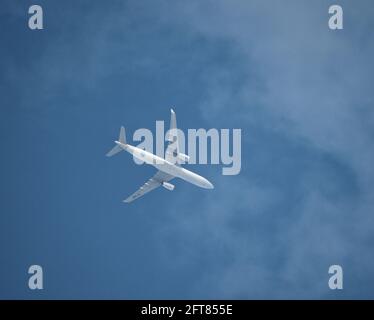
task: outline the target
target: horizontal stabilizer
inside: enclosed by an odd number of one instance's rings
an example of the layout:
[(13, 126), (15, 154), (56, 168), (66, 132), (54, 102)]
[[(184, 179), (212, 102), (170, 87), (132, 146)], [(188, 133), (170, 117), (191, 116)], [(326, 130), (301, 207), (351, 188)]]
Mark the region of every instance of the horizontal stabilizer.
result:
[(126, 139), (125, 132), (125, 128), (122, 126), (120, 130), (120, 132), (119, 137), (117, 142), (116, 140), (116, 145), (105, 155), (109, 157), (110, 157), (122, 151), (124, 149), (118, 144), (126, 145)]
[(123, 149), (118, 145), (114, 146), (106, 155), (108, 157), (110, 157), (122, 151)]

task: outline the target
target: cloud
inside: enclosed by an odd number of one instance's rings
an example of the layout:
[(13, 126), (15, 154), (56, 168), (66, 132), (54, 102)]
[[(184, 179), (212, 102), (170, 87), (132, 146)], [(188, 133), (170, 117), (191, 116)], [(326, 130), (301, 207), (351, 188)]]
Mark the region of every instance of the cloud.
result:
[[(243, 161), (252, 171), (247, 170), (242, 177), (228, 180), (219, 179), (217, 190), (202, 203), (183, 206), (175, 222), (175, 236), (189, 238), (188, 242), (183, 244), (184, 261), (193, 261), (204, 255), (210, 256), (209, 269), (202, 272), (195, 289), (202, 297), (285, 298), (307, 298), (330, 297), (327, 285), (327, 272), (329, 264), (342, 263), (348, 272), (361, 268), (367, 270), (374, 264), (373, 257), (366, 254), (373, 242), (374, 225), (372, 220), (374, 175), (372, 166), (374, 162), (373, 139), (373, 94), (370, 85), (373, 79), (373, 43), (365, 40), (370, 32), (368, 26), (373, 8), (369, 2), (344, 3), (345, 15), (345, 29), (336, 33), (328, 29), (328, 4), (324, 1), (293, 1), (277, 3), (266, 1), (226, 1), (202, 2), (194, 1), (173, 6), (171, 17), (164, 20), (208, 40), (217, 39), (224, 41), (238, 60), (201, 71), (205, 86), (205, 97), (199, 106), (210, 126), (226, 123), (242, 125), (244, 146), (252, 155)], [(299, 152), (290, 154), (296, 166), (292, 169), (287, 161), (270, 163), (286, 172), (283, 178), (295, 184), (298, 191), (284, 185), (279, 178), (266, 176), (261, 184), (261, 175), (252, 174), (257, 170), (262, 173), (262, 165), (255, 162), (256, 152), (269, 158), (273, 157), (276, 142), (266, 139), (267, 135), (279, 137), (285, 150), (290, 150), (290, 146), (296, 146)], [(351, 297), (361, 296), (358, 284), (365, 281), (358, 280), (345, 293)], [(358, 257), (363, 254), (366, 258), (356, 267)], [(369, 272), (361, 277), (373, 278), (373, 273)], [(247, 136), (245, 132), (256, 135), (256, 139)], [(257, 147), (262, 143), (267, 143), (267, 147)], [(287, 151), (280, 156), (287, 158)], [(277, 171), (269, 167), (270, 172)]]

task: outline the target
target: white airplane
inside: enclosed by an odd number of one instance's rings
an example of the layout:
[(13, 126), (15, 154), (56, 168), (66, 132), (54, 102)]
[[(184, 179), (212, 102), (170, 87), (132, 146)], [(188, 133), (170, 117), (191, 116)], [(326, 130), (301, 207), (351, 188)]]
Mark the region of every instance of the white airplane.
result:
[(207, 179), (182, 167), (181, 166), (181, 162), (186, 162), (189, 160), (189, 156), (179, 152), (179, 143), (175, 112), (171, 109), (170, 131), (168, 131), (167, 138), (168, 144), (165, 155), (165, 159), (139, 148), (126, 143), (125, 128), (121, 126), (119, 140), (115, 141), (116, 145), (106, 155), (110, 157), (124, 150), (130, 153), (136, 158), (141, 160), (155, 167), (159, 171), (151, 178), (139, 189), (123, 201), (127, 203), (131, 202), (162, 185), (162, 186), (171, 191), (174, 189), (174, 185), (168, 182), (174, 178), (177, 177), (203, 188), (212, 189), (215, 187)]

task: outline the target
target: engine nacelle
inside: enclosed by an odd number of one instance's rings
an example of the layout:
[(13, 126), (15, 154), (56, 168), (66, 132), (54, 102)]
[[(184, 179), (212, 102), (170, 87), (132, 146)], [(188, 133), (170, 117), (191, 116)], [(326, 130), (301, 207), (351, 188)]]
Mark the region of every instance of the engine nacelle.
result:
[(167, 182), (163, 182), (162, 185), (163, 187), (170, 191), (173, 191), (175, 187), (173, 184)]
[(181, 153), (178, 154), (178, 159), (183, 162), (186, 163), (189, 161), (190, 157), (188, 155)]

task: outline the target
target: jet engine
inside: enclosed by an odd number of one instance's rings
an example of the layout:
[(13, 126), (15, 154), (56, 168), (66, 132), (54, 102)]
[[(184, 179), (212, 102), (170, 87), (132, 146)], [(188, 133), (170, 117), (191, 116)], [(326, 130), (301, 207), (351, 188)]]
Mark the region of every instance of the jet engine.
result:
[(181, 153), (178, 154), (178, 159), (183, 162), (186, 163), (189, 161), (190, 157), (188, 155)]
[(163, 187), (170, 191), (174, 191), (173, 190), (175, 186), (172, 184), (167, 182), (163, 182), (162, 185)]

